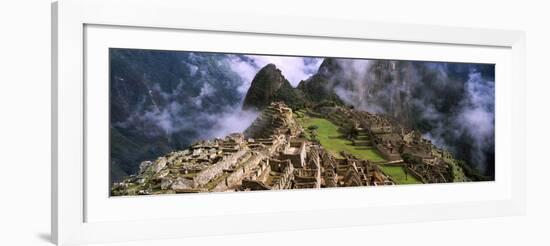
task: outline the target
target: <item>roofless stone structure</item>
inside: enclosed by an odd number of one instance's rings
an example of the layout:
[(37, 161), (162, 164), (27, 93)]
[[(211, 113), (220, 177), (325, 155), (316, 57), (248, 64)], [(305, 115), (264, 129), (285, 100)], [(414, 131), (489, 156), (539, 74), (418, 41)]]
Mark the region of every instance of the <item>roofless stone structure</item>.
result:
[[(130, 176), (121, 182), (113, 184), (111, 191), (111, 195), (136, 195), (211, 192), (232, 192), (241, 191), (340, 187), (390, 185), (398, 183), (381, 169), (380, 164), (358, 158), (343, 151), (338, 159), (318, 143), (302, 137), (304, 130), (296, 120), (293, 111), (282, 102), (272, 102), (243, 133), (233, 133), (223, 138), (198, 141), (187, 149), (169, 153), (155, 160), (142, 162), (138, 173)], [(437, 149), (429, 142), (413, 131), (408, 131), (381, 116), (342, 107), (332, 107), (324, 110), (329, 119), (353, 125), (373, 140), (372, 144), (387, 160), (390, 165), (400, 165), (411, 175), (424, 182), (449, 182), (447, 162), (452, 159), (448, 153)]]

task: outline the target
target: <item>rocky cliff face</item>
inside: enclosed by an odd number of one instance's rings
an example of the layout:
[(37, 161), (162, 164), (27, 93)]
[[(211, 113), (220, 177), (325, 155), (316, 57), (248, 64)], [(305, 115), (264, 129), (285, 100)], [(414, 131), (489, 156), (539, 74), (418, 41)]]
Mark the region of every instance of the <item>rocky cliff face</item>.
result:
[(289, 81), (284, 77), (279, 69), (273, 64), (268, 64), (259, 71), (253, 79), (245, 97), (243, 104), (243, 109), (248, 109), (261, 110), (267, 107), (272, 101), (283, 101), (291, 107), (303, 106), (304, 102), (303, 94), (298, 90), (292, 87)]

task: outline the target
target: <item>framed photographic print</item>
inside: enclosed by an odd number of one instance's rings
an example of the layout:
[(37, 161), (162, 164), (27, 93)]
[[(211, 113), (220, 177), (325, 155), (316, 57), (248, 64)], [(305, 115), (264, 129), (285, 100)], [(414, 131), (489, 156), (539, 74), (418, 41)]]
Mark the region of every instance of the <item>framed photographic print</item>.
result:
[(52, 82), (53, 101), (52, 234), (57, 244), (72, 244), (347, 226), (522, 214), (524, 210), (524, 33), (516, 31), (415, 25), (298, 17), (263, 16), (196, 10), (180, 15), (190, 5), (175, 1), (85, 1), (63, 0), (53, 3)]

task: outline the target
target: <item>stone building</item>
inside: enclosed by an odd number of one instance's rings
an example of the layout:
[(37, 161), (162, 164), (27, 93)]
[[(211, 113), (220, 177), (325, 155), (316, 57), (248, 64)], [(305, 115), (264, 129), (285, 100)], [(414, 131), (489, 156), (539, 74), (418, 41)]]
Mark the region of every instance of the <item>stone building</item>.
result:
[[(262, 112), (258, 118), (242, 133), (232, 133), (223, 138), (218, 138), (196, 142), (187, 149), (169, 153), (155, 160), (142, 162), (137, 173), (128, 177), (121, 182), (112, 184), (111, 195), (136, 195), (208, 192), (229, 192), (242, 191), (366, 186), (392, 185), (397, 183), (379, 168), (379, 164), (357, 158), (348, 153), (339, 153), (343, 158), (339, 159), (317, 143), (299, 137), (303, 130), (293, 116), (292, 110), (282, 103), (274, 102)], [(409, 173), (425, 183), (450, 182), (448, 162), (453, 161), (451, 153), (439, 150), (417, 132), (405, 130), (383, 116), (341, 107), (326, 108), (327, 116), (343, 125), (352, 125), (360, 131), (360, 136), (368, 140), (356, 140), (362, 143), (361, 147), (374, 147), (387, 161), (401, 165)], [(406, 154), (415, 160), (414, 164), (403, 162), (402, 156)]]
[(286, 148), (282, 151), (281, 151), (280, 155), (279, 155), (281, 159), (286, 159), (290, 160), (294, 168), (304, 168), (307, 155), (306, 154), (306, 145), (304, 141), (294, 141), (290, 140), (292, 141), (288, 141)]

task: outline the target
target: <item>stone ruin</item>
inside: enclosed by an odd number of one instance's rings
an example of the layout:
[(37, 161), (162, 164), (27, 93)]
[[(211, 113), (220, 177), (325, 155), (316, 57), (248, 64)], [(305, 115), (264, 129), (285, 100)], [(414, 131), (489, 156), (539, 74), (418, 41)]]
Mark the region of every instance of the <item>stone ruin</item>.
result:
[[(141, 163), (137, 174), (130, 176), (121, 182), (112, 185), (111, 195), (136, 195), (211, 192), (228, 192), (258, 190), (300, 189), (311, 188), (392, 185), (398, 183), (379, 168), (379, 164), (357, 158), (347, 152), (339, 153), (345, 158), (337, 159), (320, 145), (299, 137), (303, 130), (294, 118), (292, 110), (282, 103), (271, 103), (244, 133), (233, 133), (225, 137), (196, 142), (187, 149), (169, 153), (152, 161), (145, 161)], [(448, 152), (440, 151), (418, 133), (413, 131), (407, 131), (382, 116), (340, 107), (330, 109), (329, 116), (333, 121), (339, 120), (357, 127), (359, 132), (370, 139), (366, 144), (375, 148), (392, 164), (403, 166), (407, 172), (426, 183), (449, 182), (447, 162), (453, 158)], [(401, 157), (405, 154), (415, 159), (415, 163), (405, 163)]]
[(252, 125), (243, 133), (233, 133), (222, 139), (216, 139), (196, 142), (185, 150), (172, 152), (154, 161), (145, 161), (140, 166), (140, 171), (119, 183), (115, 183), (112, 188), (112, 195), (134, 195), (205, 192), (210, 191), (230, 191), (305, 188), (310, 187), (320, 187), (320, 169), (310, 162), (306, 155), (310, 145), (305, 140), (295, 138), (301, 130), (298, 124), (294, 121), (292, 110), (281, 103), (272, 103)]
[[(453, 182), (449, 174), (449, 169), (456, 161), (449, 152), (443, 151), (432, 144), (430, 140), (423, 138), (419, 131), (407, 130), (394, 120), (384, 115), (355, 110), (345, 107), (338, 107), (324, 108), (329, 119), (341, 126), (346, 125), (352, 125), (360, 132), (365, 132), (371, 142), (366, 144), (361, 142), (358, 144), (374, 147), (387, 161), (393, 165), (402, 165), (408, 173), (425, 183)], [(386, 183), (386, 181), (380, 180), (376, 183)], [(404, 160), (404, 156), (408, 156), (407, 161)], [(353, 139), (354, 144), (358, 145)]]
[(251, 138), (268, 138), (274, 135), (278, 135), (297, 136), (301, 132), (301, 128), (298, 123), (294, 119), (292, 109), (291, 109), (281, 102), (272, 102), (269, 107), (263, 110), (256, 120), (252, 124), (252, 125), (245, 130), (244, 135)]

